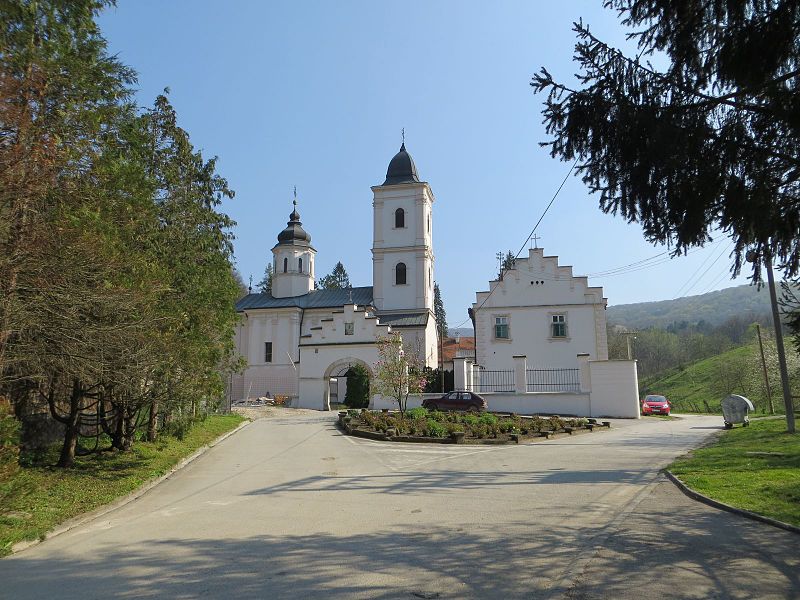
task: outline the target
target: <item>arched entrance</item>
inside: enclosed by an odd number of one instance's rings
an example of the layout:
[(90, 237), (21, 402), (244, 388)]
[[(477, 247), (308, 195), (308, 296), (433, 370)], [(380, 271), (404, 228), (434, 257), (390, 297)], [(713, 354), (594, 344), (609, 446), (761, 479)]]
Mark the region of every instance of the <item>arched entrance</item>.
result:
[(362, 366), (368, 371), (371, 380), (374, 376), (370, 365), (360, 359), (352, 357), (345, 358), (337, 360), (326, 369), (323, 380), (325, 384), (324, 389), (325, 389), (322, 410), (331, 410), (332, 389), (334, 391), (336, 400), (340, 403), (344, 401), (344, 391), (340, 388), (338, 378), (346, 378), (351, 368), (357, 364)]

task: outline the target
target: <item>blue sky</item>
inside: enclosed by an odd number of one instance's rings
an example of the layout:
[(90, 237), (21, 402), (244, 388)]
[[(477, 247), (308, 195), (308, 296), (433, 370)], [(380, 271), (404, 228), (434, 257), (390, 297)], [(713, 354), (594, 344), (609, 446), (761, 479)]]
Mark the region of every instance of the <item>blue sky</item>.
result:
[[(542, 65), (558, 78), (570, 78), (574, 72), (572, 22), (582, 17), (602, 39), (622, 45), (624, 32), (613, 13), (602, 9), (599, 2), (334, 1), (304, 2), (119, 0), (118, 6), (103, 13), (99, 21), (112, 53), (139, 72), (138, 102), (146, 106), (167, 86), (183, 127), (206, 156), (219, 156), (218, 169), (237, 194), (223, 209), (237, 221), (235, 249), (239, 271), (258, 282), (291, 209), (292, 189), (296, 184), (302, 220), (317, 251), (317, 276), (323, 276), (341, 259), (354, 285), (371, 285), (372, 186), (383, 182), (389, 160), (399, 148), (401, 127), (421, 178), (429, 182), (435, 194), (434, 217), (435, 278), (441, 287), (451, 327), (467, 319), (466, 309), (497, 271), (496, 252), (519, 249), (570, 168), (537, 145), (546, 138), (541, 122), (542, 96), (535, 95), (528, 83)], [(603, 288), (610, 304), (666, 299), (746, 283), (745, 278), (730, 281), (727, 239), (674, 260), (654, 260), (635, 271), (620, 274), (607, 271), (663, 253), (666, 248), (647, 244), (638, 226), (601, 212), (580, 180), (571, 176), (537, 231), (540, 246)]]

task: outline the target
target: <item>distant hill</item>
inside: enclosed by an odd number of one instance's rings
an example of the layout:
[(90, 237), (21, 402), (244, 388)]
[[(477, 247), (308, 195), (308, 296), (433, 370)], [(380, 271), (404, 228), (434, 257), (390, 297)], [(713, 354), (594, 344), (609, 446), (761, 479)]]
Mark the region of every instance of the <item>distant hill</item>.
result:
[(693, 325), (702, 320), (711, 325), (719, 325), (734, 316), (763, 315), (770, 313), (769, 293), (766, 287), (757, 290), (755, 286), (743, 285), (699, 295), (684, 297), (678, 299), (611, 306), (607, 310), (607, 321), (611, 324), (617, 324), (636, 329), (652, 327), (665, 327), (675, 322), (679, 323), (685, 321)]

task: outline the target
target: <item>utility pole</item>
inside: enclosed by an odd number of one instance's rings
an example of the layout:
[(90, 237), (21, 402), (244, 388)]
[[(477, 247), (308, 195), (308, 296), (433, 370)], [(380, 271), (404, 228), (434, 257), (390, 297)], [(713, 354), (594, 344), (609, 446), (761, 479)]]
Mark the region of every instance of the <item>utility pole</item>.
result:
[(772, 313), (779, 363), (782, 388), (786, 414), (787, 428), (788, 433), (795, 433), (795, 424), (793, 404), (789, 383), (784, 346), (782, 328), (779, 313), (771, 257), (768, 252), (761, 256), (751, 249), (746, 256), (748, 262), (754, 263), (762, 259), (766, 267), (768, 279), (768, 285), (770, 296)]
[(628, 360), (633, 360), (632, 343), (632, 337), (634, 341), (635, 339), (636, 331), (625, 331), (620, 334), (625, 336), (627, 345), (627, 354)]
[(793, 404), (789, 383), (782, 331), (778, 308), (771, 257), (765, 255), (765, 260), (767, 271), (769, 288), (778, 354), (782, 387), (786, 413), (787, 429), (788, 433), (795, 433), (795, 424)]
[(771, 390), (769, 382), (767, 369), (763, 347), (760, 325), (757, 322), (756, 324), (760, 353), (762, 366), (770, 414), (774, 415), (774, 407), (771, 395)]

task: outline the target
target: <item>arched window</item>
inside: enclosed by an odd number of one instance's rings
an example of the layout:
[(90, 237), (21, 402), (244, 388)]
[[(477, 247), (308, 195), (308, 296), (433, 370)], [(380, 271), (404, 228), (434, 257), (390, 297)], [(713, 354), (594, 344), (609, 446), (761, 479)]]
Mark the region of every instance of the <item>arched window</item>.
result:
[(298, 269), (301, 274), (303, 271), (303, 260), (301, 256), (298, 260)]
[(283, 265), (283, 271), (285, 274), (288, 270), (288, 258), (284, 258)]
[(405, 214), (403, 208), (398, 208), (395, 212), (395, 228), (405, 228), (404, 218)]
[(398, 263), (395, 269), (395, 273), (396, 285), (406, 285), (406, 264), (402, 263)]

